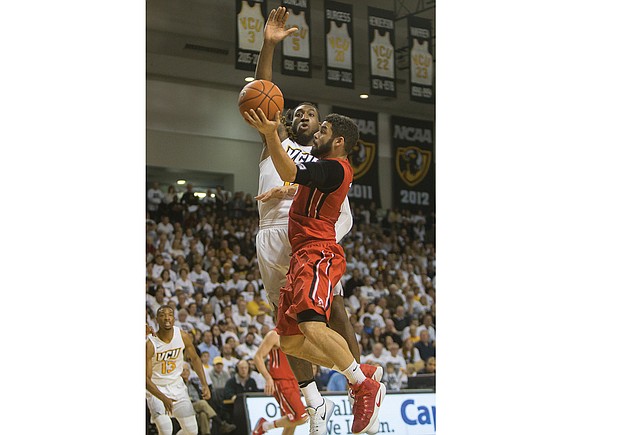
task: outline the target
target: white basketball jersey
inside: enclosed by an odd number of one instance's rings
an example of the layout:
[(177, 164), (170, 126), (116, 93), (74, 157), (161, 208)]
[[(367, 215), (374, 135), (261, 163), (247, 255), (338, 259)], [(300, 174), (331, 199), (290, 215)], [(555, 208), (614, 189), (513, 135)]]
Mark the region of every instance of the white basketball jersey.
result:
[(347, 25), (344, 23), (340, 26), (337, 25), (335, 21), (330, 21), (330, 30), (327, 36), (327, 61), (328, 67), (347, 69), (352, 70), (352, 65), (351, 56), (352, 48), (351, 39), (348, 33)]
[(155, 385), (167, 385), (178, 380), (182, 374), (184, 360), (183, 353), (185, 346), (181, 335), (181, 331), (179, 327), (173, 326), (173, 337), (169, 344), (163, 341), (155, 335), (149, 335), (148, 337), (154, 345), (155, 351), (152, 360), (152, 380)]
[(414, 38), (413, 47), (411, 51), (411, 79), (412, 83), (427, 85), (432, 85), (433, 63), (432, 55), (428, 51), (428, 41), (424, 41), (422, 44), (418, 44), (417, 39)]
[[(280, 200), (270, 200), (265, 202), (259, 201), (258, 206), (260, 225), (279, 225), (288, 226), (289, 212), (293, 198), (285, 198)], [(259, 186), (258, 195), (264, 193), (273, 188), (285, 185), (274, 166), (271, 155), (259, 163)], [(312, 146), (303, 146), (298, 144), (289, 138), (282, 141), (282, 146), (289, 156), (297, 163), (312, 161), (319, 160), (310, 154)], [(348, 198), (345, 199), (341, 207), (341, 213), (335, 226), (336, 232), (336, 240), (338, 241), (351, 230), (353, 220)]]
[(380, 35), (378, 29), (374, 29), (374, 36), (373, 41), (370, 45), (371, 61), (371, 75), (392, 78), (394, 78), (394, 49), (390, 41), (389, 32), (385, 32), (383, 36)]
[(285, 56), (296, 57), (309, 58), (310, 54), (309, 27), (306, 22), (305, 15), (305, 11), (301, 11), (299, 15), (291, 13), (287, 21), (287, 29), (293, 26), (297, 26), (298, 30), (288, 37), (283, 40), (283, 52)]
[(237, 17), (238, 22), (237, 24), (239, 43), (239, 48), (246, 50), (260, 51), (263, 41), (263, 36), (264, 20), (259, 3), (255, 3), (251, 8), (246, 1), (242, 1), (242, 5), (241, 10)]

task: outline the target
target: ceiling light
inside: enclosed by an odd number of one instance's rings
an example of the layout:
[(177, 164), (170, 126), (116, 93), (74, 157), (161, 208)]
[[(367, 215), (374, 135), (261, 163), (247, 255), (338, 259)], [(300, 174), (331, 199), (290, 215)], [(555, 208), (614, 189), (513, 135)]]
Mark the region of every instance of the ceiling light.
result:
[(205, 197), (206, 195), (206, 193), (204, 192), (195, 192), (194, 195), (199, 198), (201, 199)]
[(210, 196), (211, 198), (215, 198), (217, 196), (213, 193), (211, 193)]
[(182, 179), (178, 179), (180, 180), (177, 180), (177, 184), (182, 185), (186, 184), (186, 180)]
[(361, 94), (358, 96), (362, 99), (368, 99), (369, 97), (369, 95), (367, 94)]
[(245, 77), (244, 81), (245, 80), (247, 82), (251, 82), (255, 80), (254, 77)]

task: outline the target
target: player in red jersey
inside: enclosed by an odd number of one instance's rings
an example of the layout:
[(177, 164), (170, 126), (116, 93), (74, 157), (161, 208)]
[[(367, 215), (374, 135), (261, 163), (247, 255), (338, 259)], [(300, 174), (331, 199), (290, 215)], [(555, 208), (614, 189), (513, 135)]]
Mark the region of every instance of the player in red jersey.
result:
[[(308, 414), (301, 400), (298, 384), (285, 355), (280, 348), (280, 338), (275, 330), (271, 330), (265, 336), (255, 354), (254, 361), (257, 369), (266, 380), (265, 394), (275, 396), (281, 408), (282, 418), (270, 422), (263, 418), (258, 421), (251, 435), (261, 435), (271, 429), (278, 427), (284, 428), (282, 435), (293, 435), (296, 426), (305, 423), (308, 418)], [(264, 359), (269, 354), (269, 368), (265, 366)]]
[(341, 206), (352, 183), (353, 171), (346, 157), (359, 138), (358, 128), (350, 118), (333, 113), (326, 117), (314, 137), (311, 153), (320, 160), (314, 162), (294, 163), (281, 146), (277, 130), (279, 123), (279, 112), (274, 121), (268, 120), (262, 110), (244, 113), (245, 120), (263, 135), (274, 165), (282, 180), (299, 184), (289, 214), (289, 238), (292, 249), (292, 256), (285, 287), (281, 288), (276, 331), (281, 336), (280, 343), (284, 352), (319, 365), (336, 368), (347, 377), (355, 396), (353, 408), (354, 419), (352, 427), (352, 433), (366, 432), (377, 421), (379, 408), (385, 395), (385, 385), (365, 376), (349, 349), (345, 339), (327, 326), (330, 317), (333, 285), (340, 280), (346, 268), (343, 249), (336, 243), (334, 226), (340, 213)]

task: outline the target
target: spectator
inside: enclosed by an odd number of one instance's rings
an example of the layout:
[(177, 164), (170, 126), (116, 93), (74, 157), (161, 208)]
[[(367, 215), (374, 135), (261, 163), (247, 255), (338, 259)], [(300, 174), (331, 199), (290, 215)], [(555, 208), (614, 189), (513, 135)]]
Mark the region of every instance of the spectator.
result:
[(433, 321), (433, 317), (429, 314), (427, 314), (423, 316), (422, 321), (422, 325), (419, 326), (416, 330), (416, 335), (420, 335), (421, 331), (424, 330), (428, 331), (429, 335), (429, 340), (433, 343), (436, 339), (434, 326), (432, 325)]
[(195, 291), (199, 292), (204, 294), (205, 284), (211, 281), (208, 273), (202, 269), (202, 263), (195, 263), (193, 266), (192, 272), (189, 273), (189, 278)]
[(388, 391), (400, 391), (403, 381), (406, 377), (404, 371), (398, 370), (393, 363), (387, 361), (386, 366), (386, 371), (384, 374), (383, 381), (386, 385)]
[(401, 350), (401, 354), (407, 363), (418, 363), (422, 361), (419, 351), (415, 346), (414, 340), (409, 339), (404, 342)]
[(225, 370), (224, 367), (223, 358), (220, 356), (216, 356), (218, 357), (213, 358), (213, 367), (209, 371), (209, 376), (212, 381), (214, 390), (220, 389), (224, 388), (226, 383), (231, 376), (228, 370)]
[(224, 399), (235, 399), (237, 395), (247, 392), (257, 392), (258, 388), (255, 381), (250, 376), (249, 370), (250, 368), (248, 361), (241, 360), (236, 364), (235, 374), (225, 383)]
[(418, 371), (419, 374), (435, 374), (435, 367), (436, 361), (435, 357), (430, 357), (425, 361), (425, 365), (423, 370)]
[(203, 339), (202, 344), (198, 345), (198, 349), (201, 353), (206, 351), (209, 352), (211, 358), (209, 362), (211, 365), (213, 362), (213, 358), (220, 355), (220, 351), (213, 343), (213, 334), (209, 331), (203, 331)]
[(247, 303), (245, 299), (241, 296), (239, 296), (236, 301), (236, 305), (237, 311), (233, 310), (232, 314), (232, 318), (234, 322), (237, 326), (240, 334), (245, 334), (249, 326), (252, 322), (252, 317), (247, 311)]
[(164, 196), (163, 192), (160, 189), (158, 182), (153, 182), (152, 187), (148, 190), (147, 195), (147, 210), (149, 214), (150, 218), (156, 221), (159, 220), (160, 206), (162, 203)]
[(253, 359), (256, 352), (259, 346), (255, 343), (255, 335), (250, 332), (245, 337), (244, 343), (240, 345), (235, 349), (239, 358), (244, 359)]
[(192, 283), (189, 277), (189, 271), (187, 267), (182, 267), (179, 272), (179, 277), (175, 283), (175, 289), (181, 289), (189, 296), (193, 295), (195, 291)]
[(405, 372), (406, 362), (401, 351), (400, 347), (397, 343), (393, 343), (388, 346), (389, 354), (385, 359), (387, 363), (392, 363), (396, 371), (400, 371)]
[(377, 365), (381, 365), (385, 371), (387, 361), (384, 352), (384, 345), (378, 341), (377, 343), (373, 344), (372, 353), (361, 357), (361, 362), (366, 364)]
[(227, 343), (222, 346), (222, 361), (225, 369), (228, 373), (232, 374), (236, 366), (239, 361), (233, 354), (233, 347)]
[(434, 344), (430, 342), (429, 333), (427, 330), (421, 330), (420, 335), (420, 339), (415, 345), (419, 352), (421, 358), (425, 361), (427, 361), (429, 357), (435, 357), (435, 348)]

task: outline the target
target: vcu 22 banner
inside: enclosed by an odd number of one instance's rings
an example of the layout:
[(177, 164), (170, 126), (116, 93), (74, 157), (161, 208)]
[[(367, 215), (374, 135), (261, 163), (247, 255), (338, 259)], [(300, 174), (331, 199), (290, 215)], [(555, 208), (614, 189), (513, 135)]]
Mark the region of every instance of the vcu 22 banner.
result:
[(265, 23), (266, 9), (266, 0), (236, 0), (236, 26), (237, 30), (236, 37), (236, 54), (235, 69), (254, 71), (263, 41), (263, 32)]
[(360, 139), (353, 149), (349, 156), (349, 160), (354, 170), (354, 176), (352, 185), (348, 195), (349, 199), (354, 202), (360, 202), (366, 204), (373, 202), (379, 207), (381, 207), (378, 171), (378, 130), (377, 113), (361, 111), (340, 107), (334, 106), (331, 111), (350, 117), (357, 124), (359, 131)]
[(290, 15), (285, 26), (288, 28), (296, 26), (298, 30), (282, 41), (282, 66), (281, 70), (282, 74), (305, 77), (312, 77), (311, 50), (311, 35), (310, 31), (311, 27), (310, 12), (310, 0), (282, 0), (282, 6), (286, 7)]
[(425, 211), (435, 211), (435, 170), (433, 122), (391, 116), (391, 129), (393, 160), (393, 203), (395, 208), (421, 209)]
[(368, 7), (369, 62), (370, 72), (370, 93), (373, 95), (396, 97), (395, 64), (395, 53), (394, 46), (395, 42), (394, 23), (393, 13), (390, 11)]

